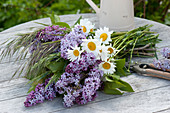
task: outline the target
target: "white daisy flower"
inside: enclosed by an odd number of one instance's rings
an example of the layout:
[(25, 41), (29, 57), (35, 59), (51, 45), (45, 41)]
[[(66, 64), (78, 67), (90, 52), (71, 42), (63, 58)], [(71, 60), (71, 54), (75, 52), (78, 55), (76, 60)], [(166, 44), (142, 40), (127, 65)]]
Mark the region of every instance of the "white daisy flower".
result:
[(100, 28), (101, 29), (97, 29), (97, 31), (95, 33), (95, 37), (94, 38), (99, 40), (102, 39), (102, 43), (105, 44), (109, 44), (109, 41), (113, 41), (111, 39), (111, 35), (113, 32), (114, 31), (109, 31), (109, 28), (104, 27), (104, 29)]
[(82, 29), (84, 33), (88, 33), (93, 31), (94, 27), (94, 23), (93, 25), (92, 22), (91, 22), (87, 19), (81, 19), (80, 22), (80, 24), (78, 24), (84, 28)]
[(99, 51), (99, 58), (103, 61), (107, 61), (107, 60), (109, 57), (108, 58), (109, 54), (108, 47), (104, 45), (102, 45), (100, 50)]
[(99, 69), (101, 70), (106, 74), (112, 74), (116, 71), (115, 68), (116, 67), (114, 63), (112, 62), (103, 62), (99, 64)]
[(109, 57), (111, 57), (115, 55), (117, 51), (118, 53), (118, 50), (117, 50), (111, 46), (111, 43), (110, 46), (107, 46), (107, 51), (109, 51), (108, 56)]
[(74, 50), (68, 50), (68, 54), (66, 55), (68, 55), (68, 59), (70, 59), (70, 61), (75, 61), (73, 60), (79, 59), (82, 52), (81, 50), (80, 52), (80, 48), (76, 46), (71, 48)]
[(97, 57), (99, 53), (99, 51), (101, 48), (101, 42), (97, 41), (99, 40), (93, 39), (84, 39), (82, 45), (81, 43), (82, 47), (82, 50), (84, 50), (89, 53), (91, 52)]

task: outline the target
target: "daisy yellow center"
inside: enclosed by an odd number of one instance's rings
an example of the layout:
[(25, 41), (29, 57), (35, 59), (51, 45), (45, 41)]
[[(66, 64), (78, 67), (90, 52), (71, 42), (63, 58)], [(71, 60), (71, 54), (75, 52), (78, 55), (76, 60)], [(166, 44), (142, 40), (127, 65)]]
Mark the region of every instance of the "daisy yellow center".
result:
[(115, 51), (111, 48), (108, 48), (108, 50), (110, 53), (108, 54), (111, 54)]
[(96, 44), (93, 42), (89, 42), (88, 44), (88, 48), (92, 51), (96, 50)]
[(74, 50), (73, 53), (76, 57), (79, 56), (79, 51), (78, 50)]
[(93, 29), (90, 29), (90, 32), (93, 32)]
[(111, 68), (111, 64), (106, 62), (101, 66), (105, 69), (110, 69)]
[(83, 32), (86, 32), (87, 30), (85, 26), (81, 26), (83, 27)]
[(104, 41), (107, 40), (108, 36), (106, 33), (104, 33), (100, 35), (100, 40), (101, 38), (103, 42)]

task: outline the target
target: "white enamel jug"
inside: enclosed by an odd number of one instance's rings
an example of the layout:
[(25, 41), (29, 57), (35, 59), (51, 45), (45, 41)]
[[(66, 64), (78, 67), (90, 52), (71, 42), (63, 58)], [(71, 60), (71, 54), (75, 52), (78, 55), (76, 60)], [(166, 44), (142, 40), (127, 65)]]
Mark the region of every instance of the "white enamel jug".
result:
[(95, 10), (99, 17), (99, 26), (102, 27), (108, 27), (113, 30), (118, 31), (125, 31), (130, 30), (134, 28), (134, 11), (133, 0), (100, 0), (100, 9), (96, 6), (92, 0), (86, 0), (89, 5)]

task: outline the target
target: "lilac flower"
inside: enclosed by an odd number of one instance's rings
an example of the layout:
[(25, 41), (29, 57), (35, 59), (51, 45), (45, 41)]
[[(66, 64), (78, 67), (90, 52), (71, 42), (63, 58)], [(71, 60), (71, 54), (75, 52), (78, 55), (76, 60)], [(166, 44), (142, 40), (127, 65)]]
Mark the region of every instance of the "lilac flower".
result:
[(101, 84), (101, 80), (96, 76), (94, 77), (89, 77), (85, 79), (85, 84), (82, 89), (82, 93), (81, 91), (80, 96), (78, 96), (75, 100), (76, 103), (79, 104), (86, 104), (91, 101), (92, 101), (96, 98), (97, 94), (97, 90), (98, 90)]
[(28, 107), (36, 105), (38, 103), (44, 103), (42, 102), (46, 99), (47, 100), (52, 100), (55, 96), (56, 98), (55, 86), (54, 88), (54, 83), (50, 84), (47, 88), (46, 90), (45, 87), (48, 83), (50, 79), (46, 79), (45, 82), (45, 84), (39, 84), (36, 86), (35, 91), (31, 91), (29, 95), (27, 97), (25, 102), (24, 103), (25, 106)]
[(170, 58), (170, 48), (166, 47), (164, 48), (163, 48), (162, 52), (161, 52), (163, 56), (163, 57), (168, 58)]
[(77, 89), (77, 90), (70, 87), (68, 87), (66, 91), (67, 93), (66, 95), (65, 93), (63, 100), (65, 101), (63, 103), (65, 107), (72, 107), (70, 106), (74, 105), (75, 101), (75, 99), (80, 95), (81, 89)]
[(80, 28), (80, 26), (78, 26), (74, 28), (73, 31), (72, 31), (68, 34), (65, 35), (64, 38), (61, 39), (61, 44), (60, 42), (61, 46), (61, 57), (65, 58), (63, 59), (68, 59), (67, 53), (68, 51), (67, 50), (72, 48), (70, 47), (74, 47), (80, 45), (82, 43), (82, 39), (85, 39), (87, 35), (88, 34), (86, 34), (83, 32), (82, 31)]
[(28, 107), (36, 105), (37, 103), (41, 103), (45, 100), (44, 95), (44, 85), (42, 84), (38, 84), (35, 89), (35, 91), (31, 91), (29, 95), (27, 97), (25, 102), (24, 103), (25, 106)]
[(44, 84), (38, 84), (35, 89), (35, 92), (38, 92), (42, 94), (43, 96), (45, 92)]
[(104, 72), (101, 70), (94, 68), (92, 69), (91, 69), (88, 75), (92, 77), (97, 77), (101, 79), (103, 76)]
[(62, 94), (66, 92), (67, 90), (68, 92), (68, 89), (69, 85), (76, 86), (80, 85), (79, 84), (80, 79), (81, 75), (77, 74), (72, 74), (71, 72), (71, 74), (66, 72), (62, 74), (60, 80), (57, 81), (55, 85), (55, 91), (59, 93), (60, 94)]
[[(60, 94), (64, 94), (64, 101), (63, 103), (65, 107), (71, 107), (75, 103), (82, 104), (86, 104), (88, 102), (92, 101), (96, 98), (97, 92), (101, 84), (101, 78), (103, 75), (103, 71), (101, 71), (97, 69), (91, 69), (92, 71), (87, 74), (83, 75), (84, 74), (75, 74), (66, 72), (62, 74), (60, 80), (57, 81), (55, 85), (55, 90)], [(84, 81), (84, 85), (80, 83), (82, 79)], [(84, 77), (85, 79), (85, 80), (83, 79)]]
[[(37, 50), (37, 46), (41, 47), (41, 43), (54, 41), (61, 40), (63, 37), (64, 39), (64, 37), (66, 33), (65, 34), (66, 28), (64, 27), (65, 28), (60, 27), (57, 25), (58, 26), (52, 25), (54, 26), (48, 26), (43, 29), (40, 30), (37, 34), (34, 40), (32, 41), (33, 43), (30, 47), (29, 49), (30, 53), (33, 53), (34, 50)], [(59, 50), (61, 49), (57, 50), (57, 53)]]
[(43, 103), (43, 102), (45, 99), (43, 95), (39, 92), (35, 92), (35, 99), (36, 103)]
[(83, 54), (82, 52), (81, 58), (78, 60), (76, 60), (67, 65), (66, 69), (65, 70), (66, 72), (71, 73), (82, 73), (80, 72), (86, 71), (90, 68), (95, 68), (93, 67), (97, 65), (95, 64), (98, 63), (94, 54), (92, 53), (88, 53), (84, 52)]
[(65, 33), (64, 31), (66, 31), (66, 27), (62, 28), (57, 25), (58, 26), (52, 25), (54, 26), (48, 26), (43, 29), (42, 29), (37, 33), (36, 38), (38, 40), (42, 42), (44, 42), (55, 41), (60, 40), (64, 37)]
[(68, 94), (63, 96), (65, 97), (62, 99), (64, 99), (64, 103), (63, 103), (65, 107), (72, 107), (70, 106), (74, 105), (73, 100), (75, 99), (72, 95), (71, 93), (66, 93)]
[(153, 63), (156, 68), (161, 69), (165, 71), (168, 69), (170, 69), (170, 60), (165, 60), (161, 59), (163, 60), (155, 60)]
[(63, 81), (61, 79), (57, 81), (55, 85), (55, 91), (59, 93), (60, 94), (64, 94), (65, 90), (65, 85), (66, 87), (67, 83)]
[(45, 95), (44, 95), (46, 100), (52, 100), (56, 97), (56, 93), (54, 88), (54, 84), (50, 84), (45, 90)]

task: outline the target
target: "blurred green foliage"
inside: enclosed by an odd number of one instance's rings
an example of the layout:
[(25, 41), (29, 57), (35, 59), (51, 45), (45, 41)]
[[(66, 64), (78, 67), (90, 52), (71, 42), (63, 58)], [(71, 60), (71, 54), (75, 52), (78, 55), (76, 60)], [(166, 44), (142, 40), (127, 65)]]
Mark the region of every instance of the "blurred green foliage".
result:
[[(50, 13), (55, 12), (55, 14), (62, 15), (67, 14), (86, 13), (90, 13), (94, 12), (92, 8), (86, 3), (86, 0), (1, 0), (0, 3), (0, 31), (21, 23), (36, 19), (41, 18), (47, 17), (47, 14)], [(170, 14), (167, 13), (170, 5), (170, 1), (168, 0), (134, 0), (135, 8), (135, 16), (142, 17), (170, 25)], [(100, 5), (100, 0), (93, 0), (96, 4)]]
[(162, 23), (170, 25), (169, 22), (170, 24), (170, 13), (168, 13), (168, 9), (170, 8), (170, 0), (134, 0), (135, 2), (135, 16), (140, 17), (144, 17), (148, 19), (156, 21)]

